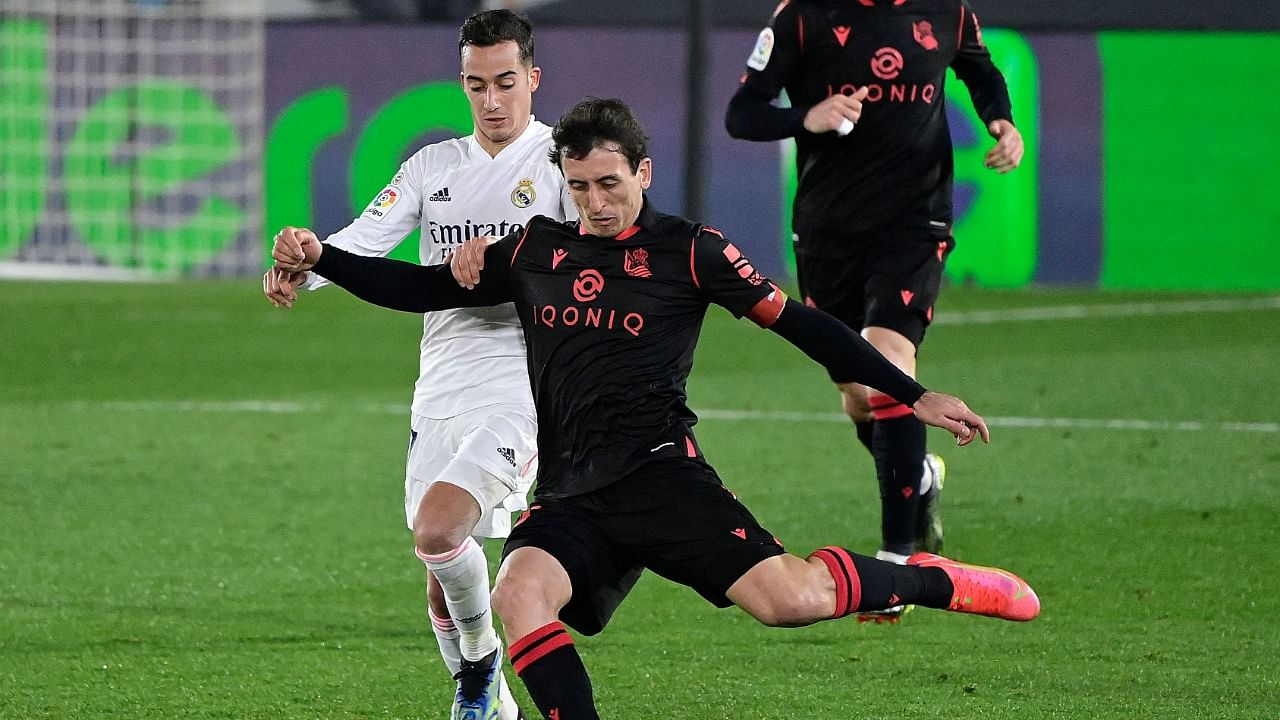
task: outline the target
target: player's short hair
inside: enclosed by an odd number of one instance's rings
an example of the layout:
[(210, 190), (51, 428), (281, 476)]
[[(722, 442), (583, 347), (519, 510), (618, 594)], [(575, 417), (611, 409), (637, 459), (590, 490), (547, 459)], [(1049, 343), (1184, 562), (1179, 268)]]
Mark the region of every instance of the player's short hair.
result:
[(532, 25), (525, 19), (508, 9), (496, 9), (477, 12), (469, 16), (462, 25), (459, 31), (458, 45), (460, 58), (464, 48), (469, 45), (481, 47), (489, 47), (510, 41), (515, 42), (519, 50), (520, 61), (527, 67), (532, 67), (534, 60), (534, 42)]
[(640, 163), (647, 155), (647, 138), (641, 125), (628, 105), (619, 99), (590, 97), (578, 103), (561, 117), (552, 131), (553, 147), (549, 154), (551, 163), (559, 167), (563, 156), (579, 161), (594, 149), (608, 143), (614, 143), (628, 160), (633, 172), (637, 171)]

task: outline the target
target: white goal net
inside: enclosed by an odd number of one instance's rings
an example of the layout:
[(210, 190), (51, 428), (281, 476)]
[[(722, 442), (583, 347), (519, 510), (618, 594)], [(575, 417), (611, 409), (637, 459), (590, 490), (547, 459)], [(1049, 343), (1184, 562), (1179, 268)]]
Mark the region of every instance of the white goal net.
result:
[(246, 275), (262, 266), (262, 194), (264, 0), (0, 0), (0, 276), (105, 277), (190, 277)]

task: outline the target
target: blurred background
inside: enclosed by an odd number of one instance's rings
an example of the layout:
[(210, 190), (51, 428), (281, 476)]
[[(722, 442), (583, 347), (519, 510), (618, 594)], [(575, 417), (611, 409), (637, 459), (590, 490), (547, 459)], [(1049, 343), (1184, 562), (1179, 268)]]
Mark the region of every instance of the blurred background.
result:
[[(545, 73), (534, 111), (548, 123), (583, 95), (621, 96), (636, 107), (649, 132), (660, 180), (652, 194), (661, 207), (717, 222), (772, 276), (789, 276), (789, 204), (795, 181), (790, 144), (732, 142), (722, 127), (723, 113), (757, 33), (772, 13), (772, 1), (655, 2), (414, 0), (111, 0), (107, 2), (4, 0), (2, 91), (0, 95), (0, 218), (0, 273), (7, 276), (146, 277), (252, 276), (262, 268), (264, 240), (283, 224), (306, 225), (326, 234), (348, 223), (420, 144), (470, 130), (457, 82), (456, 28), (461, 18), (480, 7), (509, 6), (529, 15), (538, 29), (537, 61)], [(1280, 2), (1102, 2), (988, 0), (976, 5), (991, 52), (1009, 81), (1016, 120), (1030, 149), (1023, 168), (1005, 177), (986, 172), (978, 160), (991, 143), (973, 115), (961, 83), (946, 86), (956, 151), (957, 249), (948, 264), (951, 281), (1001, 288), (1064, 285), (1119, 289), (1271, 289), (1280, 287), (1280, 135), (1270, 79), (1280, 76)], [(412, 260), (412, 237), (398, 255)]]
[[(285, 223), (332, 233), (361, 211), (420, 145), (472, 130), (458, 79), (457, 24), (480, 4), (463, 0), (0, 0), (0, 718), (183, 718), (288, 720), (443, 717), (454, 692), (423, 612), (422, 569), (403, 524), (403, 450), (422, 319), (367, 306), (337, 289), (305, 294), (293, 311), (272, 309), (260, 292), (270, 236)], [(956, 450), (939, 431), (930, 440), (950, 468), (943, 502), (948, 555), (1013, 568), (1037, 587), (1045, 612), (1034, 624), (995, 623), (917, 611), (895, 628), (836, 623), (768, 633), (737, 611), (718, 612), (684, 589), (647, 576), (603, 636), (580, 642), (610, 719), (775, 720), (782, 717), (908, 717), (932, 720), (1273, 720), (1280, 705), (1277, 524), (1280, 484), (1280, 2), (973, 0), (990, 51), (1006, 77), (1027, 151), (1022, 168), (1001, 177), (981, 167), (989, 145), (960, 82), (945, 87), (956, 152), (956, 251), (921, 360), (922, 383), (961, 395), (991, 423), (993, 444)], [(796, 183), (791, 144), (730, 141), (722, 116), (774, 0), (532, 1), (507, 3), (534, 19), (542, 78), (533, 111), (548, 124), (584, 95), (620, 96), (635, 107), (652, 140), (658, 206), (712, 221), (779, 283), (791, 285), (788, 206)], [(715, 308), (707, 316), (688, 389), (702, 449), (765, 525), (798, 552), (834, 542), (868, 550), (880, 539), (875, 475), (823, 370), (781, 341)], [(416, 232), (396, 253), (416, 260)]]

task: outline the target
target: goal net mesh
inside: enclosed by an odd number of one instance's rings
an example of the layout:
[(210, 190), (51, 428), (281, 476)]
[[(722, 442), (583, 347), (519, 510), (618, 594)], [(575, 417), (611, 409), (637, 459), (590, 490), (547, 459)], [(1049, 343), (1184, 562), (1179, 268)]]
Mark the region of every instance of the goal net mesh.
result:
[(234, 276), (254, 273), (262, 266), (264, 0), (0, 0), (0, 265), (9, 276)]

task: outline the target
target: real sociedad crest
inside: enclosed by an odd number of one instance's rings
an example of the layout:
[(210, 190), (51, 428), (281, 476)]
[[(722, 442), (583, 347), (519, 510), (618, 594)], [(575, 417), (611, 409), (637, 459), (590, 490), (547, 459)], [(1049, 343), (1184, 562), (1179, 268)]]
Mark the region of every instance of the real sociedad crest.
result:
[(519, 181), (518, 185), (512, 192), (510, 197), (512, 204), (518, 208), (524, 209), (530, 207), (534, 202), (536, 198), (536, 193), (533, 184), (533, 180), (527, 178)]

